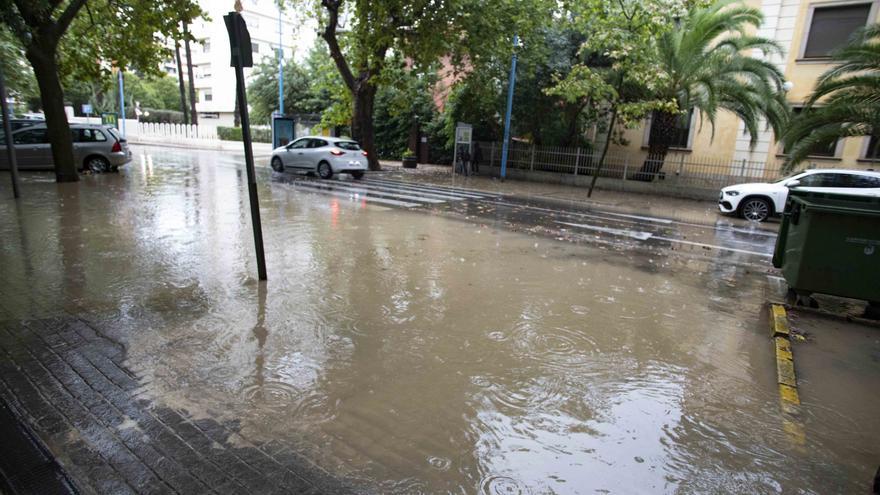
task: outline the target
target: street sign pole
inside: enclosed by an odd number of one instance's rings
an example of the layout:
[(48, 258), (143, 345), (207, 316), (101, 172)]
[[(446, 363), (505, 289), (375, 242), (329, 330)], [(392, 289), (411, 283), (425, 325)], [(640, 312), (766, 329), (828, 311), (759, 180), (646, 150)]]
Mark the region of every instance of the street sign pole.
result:
[(516, 50), (520, 47), (518, 35), (514, 35), (514, 39), (513, 44), (514, 50), (512, 58), (508, 90), (504, 128), (504, 133), (502, 146), (502, 150), (500, 174), (501, 179), (504, 180), (506, 176), (508, 153), (510, 134), (510, 127), (513, 99), (516, 77), (517, 55)]
[(245, 84), (243, 71), (243, 67), (253, 67), (252, 48), (249, 34), (245, 21), (239, 12), (230, 12), (224, 19), (230, 39), (231, 56), (231, 66), (235, 68), (237, 98), (239, 105), (248, 184), (249, 197), (256, 254), (259, 280), (267, 280), (258, 195), (254, 167), (254, 162)]
[(10, 168), (13, 192), (13, 195), (16, 199), (20, 197), (18, 167), (17, 168), (16, 152), (12, 142), (12, 132), (10, 120), (11, 111), (9, 111), (4, 76), (2, 69), (0, 67), (0, 96), (2, 108), (4, 133), (8, 159)]
[(120, 104), (120, 113), (121, 125), (120, 130), (123, 138), (127, 137), (126, 136), (125, 116), (124, 95), (124, 84), (123, 79), (122, 68), (120, 67), (118, 71), (119, 100)]

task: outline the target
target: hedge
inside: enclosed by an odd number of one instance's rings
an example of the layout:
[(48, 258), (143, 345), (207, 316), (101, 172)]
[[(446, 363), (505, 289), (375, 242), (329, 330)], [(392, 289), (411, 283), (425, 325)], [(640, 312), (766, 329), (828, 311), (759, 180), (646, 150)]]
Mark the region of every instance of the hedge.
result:
[[(221, 140), (236, 141), (242, 141), (242, 128), (238, 127), (228, 127), (218, 126), (217, 131), (218, 135)], [(271, 129), (253, 128), (252, 126), (251, 131), (252, 140), (255, 142), (264, 143), (271, 143)]]

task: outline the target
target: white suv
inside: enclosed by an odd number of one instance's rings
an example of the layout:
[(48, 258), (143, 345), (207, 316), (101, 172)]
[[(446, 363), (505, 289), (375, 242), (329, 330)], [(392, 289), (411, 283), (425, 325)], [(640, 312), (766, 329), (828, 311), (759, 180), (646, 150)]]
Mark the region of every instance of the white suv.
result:
[(719, 210), (723, 213), (734, 213), (748, 220), (763, 222), (772, 215), (777, 215), (783, 212), (789, 189), (795, 187), (809, 191), (863, 195), (880, 197), (880, 172), (836, 169), (810, 169), (772, 183), (749, 183), (730, 186), (722, 188), (719, 199)]

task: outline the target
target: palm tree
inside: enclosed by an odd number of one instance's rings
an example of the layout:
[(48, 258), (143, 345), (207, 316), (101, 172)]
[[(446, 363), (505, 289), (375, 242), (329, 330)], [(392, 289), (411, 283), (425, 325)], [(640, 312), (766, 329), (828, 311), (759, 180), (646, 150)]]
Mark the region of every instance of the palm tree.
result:
[(817, 80), (815, 89), (805, 103), (805, 107), (782, 136), (788, 152), (788, 157), (784, 165), (785, 171), (789, 171), (802, 161), (817, 147), (831, 144), (844, 137), (870, 136), (873, 149), (869, 150), (868, 156), (876, 156), (880, 135), (880, 24), (875, 24), (858, 31), (846, 46), (834, 54), (834, 60), (840, 64), (827, 71)]
[(649, 141), (649, 153), (636, 179), (651, 180), (662, 168), (667, 154), (676, 135), (677, 122), (692, 111), (700, 113), (704, 120), (710, 123), (713, 133), (719, 110), (731, 112), (738, 116), (744, 123), (753, 145), (757, 142), (759, 127), (769, 125), (777, 134), (788, 122), (790, 110), (785, 100), (783, 88), (784, 76), (778, 68), (767, 60), (751, 57), (756, 50), (766, 56), (781, 53), (781, 48), (771, 40), (749, 34), (760, 27), (763, 17), (760, 11), (732, 0), (722, 0), (705, 7), (691, 7), (676, 28), (665, 33), (658, 39), (658, 52), (664, 76), (654, 92), (658, 101), (673, 102), (678, 111), (658, 110), (653, 113)]

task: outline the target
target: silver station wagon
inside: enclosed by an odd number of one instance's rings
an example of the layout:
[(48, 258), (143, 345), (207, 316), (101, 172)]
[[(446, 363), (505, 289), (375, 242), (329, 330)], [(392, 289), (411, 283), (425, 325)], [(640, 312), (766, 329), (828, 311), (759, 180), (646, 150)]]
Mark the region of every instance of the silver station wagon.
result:
[[(83, 171), (102, 172), (117, 171), (119, 167), (131, 161), (131, 154), (126, 141), (114, 127), (94, 124), (70, 124), (73, 141), (74, 157), (78, 169)], [(45, 123), (20, 128), (11, 134), (16, 152), (16, 162), (20, 170), (54, 170), (54, 164)], [(9, 166), (6, 148), (5, 136), (0, 131), (0, 170), (8, 170)]]

